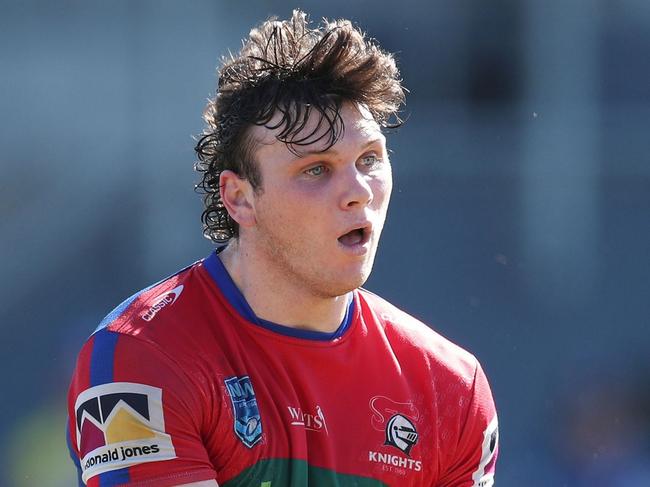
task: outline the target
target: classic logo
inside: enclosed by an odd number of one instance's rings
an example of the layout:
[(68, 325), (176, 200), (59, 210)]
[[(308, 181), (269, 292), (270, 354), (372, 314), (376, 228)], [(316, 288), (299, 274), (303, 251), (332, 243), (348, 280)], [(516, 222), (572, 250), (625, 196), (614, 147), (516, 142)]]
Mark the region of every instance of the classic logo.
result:
[[(396, 402), (384, 396), (375, 396), (368, 402), (372, 411), (371, 424), (374, 429), (384, 433), (384, 445), (396, 448), (410, 458), (412, 448), (417, 444), (419, 437), (414, 421), (419, 420), (419, 413), (416, 407), (410, 402)], [(397, 468), (421, 471), (422, 467), (422, 461), (389, 453), (373, 451), (369, 451), (369, 461), (384, 464), (388, 468), (398, 467)]]
[(261, 439), (262, 433), (262, 429), (261, 418), (254, 390), (249, 376), (234, 376), (224, 380), (226, 389), (231, 400), (234, 416), (234, 429), (235, 433), (247, 448), (251, 448)]
[(291, 425), (302, 427), (306, 430), (318, 432), (323, 431), (328, 432), (324, 415), (321, 408), (317, 404), (315, 413), (311, 413), (303, 411), (302, 408), (298, 407), (287, 406), (288, 411), (291, 419)]
[(162, 402), (162, 390), (148, 385), (122, 382), (105, 384), (87, 389), (78, 396), (75, 405), (76, 436), (82, 470), (82, 479), (86, 482), (91, 478), (101, 473), (141, 463), (171, 459), (176, 457), (170, 435), (165, 433)]
[(180, 285), (175, 288), (158, 296), (153, 300), (154, 304), (149, 308), (147, 312), (142, 315), (142, 319), (146, 321), (151, 321), (159, 311), (165, 307), (173, 304), (180, 296), (182, 292), (184, 287), (183, 285)]

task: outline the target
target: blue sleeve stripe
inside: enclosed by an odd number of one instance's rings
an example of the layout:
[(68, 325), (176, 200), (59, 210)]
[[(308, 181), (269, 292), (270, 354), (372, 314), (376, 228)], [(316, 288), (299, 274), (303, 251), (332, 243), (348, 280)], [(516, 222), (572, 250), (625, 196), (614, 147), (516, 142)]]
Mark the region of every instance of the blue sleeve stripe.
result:
[(71, 437), (71, 433), (69, 427), (69, 417), (66, 422), (66, 440), (70, 456), (74, 463), (77, 470), (78, 487), (86, 487), (82, 480), (82, 472), (79, 459), (73, 447)]
[(93, 340), (94, 340), (90, 363), (90, 387), (112, 382), (113, 380), (113, 373), (114, 353), (119, 334), (106, 330), (101, 330), (94, 335)]
[[(116, 345), (120, 334), (104, 329), (94, 333), (93, 341), (94, 340), (90, 363), (90, 385), (95, 386), (112, 382), (114, 378), (114, 361)], [(130, 479), (129, 472), (129, 468), (127, 467), (121, 469), (105, 472), (99, 475), (99, 487), (109, 487), (128, 483)]]
[(129, 471), (129, 467), (119, 469), (106, 472), (99, 475), (99, 487), (113, 487), (117, 485), (121, 485), (129, 483), (130, 478)]

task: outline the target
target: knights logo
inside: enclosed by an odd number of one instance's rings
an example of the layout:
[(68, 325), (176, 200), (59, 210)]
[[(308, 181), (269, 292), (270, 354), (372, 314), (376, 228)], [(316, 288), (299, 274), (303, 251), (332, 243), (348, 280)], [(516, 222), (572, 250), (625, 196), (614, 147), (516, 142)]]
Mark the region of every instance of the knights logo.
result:
[[(406, 457), (397, 454), (391, 449), (383, 448), (379, 451), (369, 450), (367, 461), (382, 464), (382, 469), (391, 471), (395, 468), (402, 469), (407, 469), (417, 472), (423, 471), (422, 460), (418, 459), (418, 453), (414, 454), (415, 458), (411, 458), (411, 451), (418, 441), (419, 436), (414, 422), (419, 422), (421, 416), (418, 410), (412, 402), (397, 402), (385, 396), (379, 395), (371, 398), (369, 404), (372, 411), (371, 426), (375, 431), (383, 433), (385, 440), (383, 445), (395, 448), (403, 453)], [(409, 416), (401, 414), (403, 412)]]
[(249, 376), (234, 376), (224, 380), (226, 389), (230, 398), (233, 409), (234, 417), (234, 432), (247, 448), (251, 448), (262, 438), (262, 429), (261, 418), (254, 390)]
[(385, 432), (386, 434), (386, 439), (384, 444), (393, 446), (410, 456), (410, 451), (417, 442), (418, 440), (418, 434), (414, 424), (406, 417), (400, 414), (396, 414), (391, 417), (387, 423)]

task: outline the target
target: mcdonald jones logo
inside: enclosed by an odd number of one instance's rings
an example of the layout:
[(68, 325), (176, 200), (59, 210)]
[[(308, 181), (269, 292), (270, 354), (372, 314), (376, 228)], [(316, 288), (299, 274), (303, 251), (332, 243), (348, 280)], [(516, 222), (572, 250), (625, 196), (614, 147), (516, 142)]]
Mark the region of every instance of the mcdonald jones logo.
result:
[(76, 400), (75, 411), (77, 446), (79, 450), (84, 482), (95, 475), (108, 471), (147, 462), (164, 460), (175, 458), (175, 452), (169, 435), (165, 433), (162, 403), (162, 390), (148, 385), (122, 382), (105, 384), (93, 387), (81, 393)]

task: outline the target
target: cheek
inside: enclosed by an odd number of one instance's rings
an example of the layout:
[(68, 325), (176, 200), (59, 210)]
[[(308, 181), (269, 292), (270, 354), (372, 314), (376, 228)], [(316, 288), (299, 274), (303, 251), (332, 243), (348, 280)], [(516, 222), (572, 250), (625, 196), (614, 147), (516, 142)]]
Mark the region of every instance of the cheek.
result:
[(319, 214), (322, 204), (314, 197), (299, 191), (292, 191), (286, 188), (284, 190), (265, 194), (260, 197), (257, 202), (256, 211), (263, 225), (275, 231), (313, 227), (317, 222), (322, 220)]
[(383, 177), (375, 180), (375, 186), (373, 191), (374, 195), (374, 201), (378, 207), (385, 207), (388, 205), (392, 191), (392, 177), (390, 171), (387, 171), (387, 174)]

